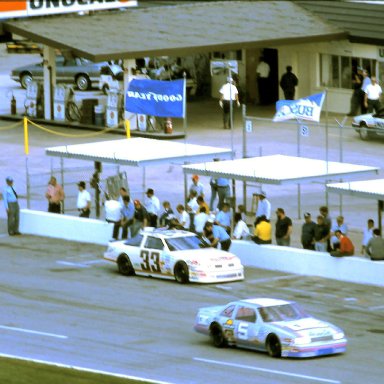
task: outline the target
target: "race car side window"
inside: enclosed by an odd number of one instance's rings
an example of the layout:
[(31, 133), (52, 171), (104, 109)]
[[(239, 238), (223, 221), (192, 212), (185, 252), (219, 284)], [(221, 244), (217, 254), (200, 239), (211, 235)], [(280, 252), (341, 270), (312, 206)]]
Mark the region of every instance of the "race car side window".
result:
[(254, 309), (252, 308), (242, 306), (238, 308), (235, 319), (238, 320), (254, 323), (256, 322), (256, 313)]
[(165, 249), (164, 248), (164, 245), (161, 239), (156, 237), (148, 236), (144, 246), (146, 248), (161, 250)]
[(142, 241), (143, 236), (140, 234), (139, 234), (133, 238), (131, 238), (126, 241), (125, 242), (126, 245), (135, 246), (140, 246), (140, 245)]
[(233, 311), (234, 313), (235, 305), (231, 305), (227, 307), (221, 312), (221, 314), (220, 315), (224, 317), (228, 317), (228, 318), (232, 317)]

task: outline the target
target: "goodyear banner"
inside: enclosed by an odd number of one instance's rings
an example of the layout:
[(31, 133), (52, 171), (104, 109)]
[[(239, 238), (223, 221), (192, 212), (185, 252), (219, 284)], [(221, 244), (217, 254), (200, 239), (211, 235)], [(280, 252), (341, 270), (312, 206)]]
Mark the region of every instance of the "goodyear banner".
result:
[(184, 79), (170, 81), (166, 81), (143, 79), (133, 79), (128, 86), (126, 97), (126, 103), (125, 107), (126, 111), (134, 113), (163, 117), (169, 117), (184, 118), (184, 106), (185, 102), (184, 97)]
[(312, 121), (319, 122), (322, 107), (325, 97), (325, 92), (316, 94), (297, 100), (279, 100), (276, 104), (276, 109), (277, 111), (273, 119), (274, 122), (283, 121), (293, 119), (299, 119)]

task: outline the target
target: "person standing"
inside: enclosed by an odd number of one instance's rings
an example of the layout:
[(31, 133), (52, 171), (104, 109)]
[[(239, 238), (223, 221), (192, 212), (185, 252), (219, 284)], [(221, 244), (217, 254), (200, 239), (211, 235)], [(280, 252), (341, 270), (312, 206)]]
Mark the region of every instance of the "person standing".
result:
[(277, 245), (282, 246), (290, 246), (290, 238), (292, 231), (292, 221), (289, 217), (285, 215), (285, 212), (283, 208), (277, 208), (276, 215), (277, 213), (277, 221), (275, 225), (276, 227), (275, 233), (276, 241)]
[(157, 226), (157, 222), (158, 216), (160, 209), (160, 202), (158, 198), (154, 195), (154, 191), (152, 188), (148, 188), (146, 195), (147, 197), (144, 204), (147, 212), (148, 214), (149, 222), (149, 226), (156, 228)]
[(230, 209), (230, 205), (228, 203), (224, 203), (222, 208), (217, 214), (215, 218), (214, 224), (223, 227), (229, 235), (231, 232), (231, 224), (232, 214)]
[(203, 233), (203, 230), (206, 222), (207, 222), (209, 217), (206, 211), (206, 207), (202, 206), (204, 207), (200, 207), (199, 212), (195, 215), (194, 220), (194, 225), (195, 233), (199, 235), (200, 237)]
[(290, 65), (286, 67), (286, 73), (282, 75), (280, 82), (280, 86), (282, 89), (284, 93), (285, 100), (294, 100), (295, 96), (295, 88), (298, 84), (298, 79), (294, 73), (292, 71), (292, 65), (291, 67)]
[(6, 179), (6, 185), (3, 191), (3, 196), (4, 206), (7, 213), (8, 234), (11, 236), (20, 235), (19, 228), (19, 222), (20, 208), (18, 202), (18, 196), (16, 192), (13, 187), (13, 178), (9, 176)]
[(330, 255), (334, 257), (352, 256), (354, 253), (354, 246), (350, 238), (348, 237), (339, 230), (336, 230), (335, 234), (338, 239), (339, 239), (340, 245), (339, 249), (335, 251), (330, 252)]
[(49, 181), (45, 196), (47, 198), (48, 202), (48, 212), (52, 213), (56, 213), (58, 214), (62, 213), (62, 205), (65, 197), (63, 189), (60, 184), (57, 183), (57, 181), (56, 177), (52, 176)]
[(196, 191), (197, 195), (197, 197), (200, 196), (204, 197), (204, 187), (202, 183), (200, 182), (199, 181), (199, 176), (197, 175), (193, 175), (192, 178), (192, 183), (189, 189), (189, 193), (191, 193), (191, 191)]
[(259, 96), (259, 104), (264, 105), (268, 104), (269, 100), (268, 99), (269, 91), (268, 87), (269, 87), (268, 81), (269, 83), (270, 68), (269, 64), (265, 62), (265, 61), (264, 57), (260, 57), (259, 62), (256, 69), (257, 81), (258, 90)]
[(119, 223), (122, 228), (122, 239), (127, 239), (128, 237), (128, 229), (131, 228), (131, 235), (133, 238), (132, 233), (132, 226), (134, 222), (134, 218), (135, 210), (134, 204), (130, 201), (130, 196), (126, 195), (128, 196), (123, 196), (123, 205), (121, 208), (121, 219), (120, 223)]
[(118, 239), (118, 234), (120, 226), (121, 216), (121, 210), (122, 206), (121, 205), (118, 201), (113, 199), (107, 194), (105, 194), (104, 211), (105, 209), (105, 220), (109, 223), (113, 223), (114, 225), (113, 231), (112, 238), (116, 240)]
[(164, 227), (165, 226), (169, 226), (171, 220), (174, 216), (174, 212), (169, 201), (165, 201), (161, 204), (163, 205), (163, 210), (161, 213), (159, 221), (160, 222), (160, 226)]
[(382, 93), (382, 89), (380, 85), (376, 83), (376, 77), (372, 75), (371, 80), (371, 84), (367, 85), (365, 92), (364, 106), (368, 109), (368, 113), (373, 113), (374, 110), (376, 114), (381, 108), (380, 97)]
[(311, 214), (307, 211), (304, 215), (304, 217), (305, 221), (302, 227), (301, 238), (301, 243), (303, 247), (303, 249), (314, 250), (315, 250), (314, 240), (316, 223), (312, 221)]
[(330, 230), (327, 224), (325, 223), (324, 216), (318, 214), (317, 219), (317, 223), (315, 227), (314, 236), (315, 246), (315, 250), (321, 252), (327, 252), (328, 248), (328, 243), (330, 235)]
[(79, 189), (77, 200), (77, 208), (79, 212), (80, 212), (79, 217), (88, 218), (90, 217), (91, 209), (91, 197), (90, 193), (86, 190), (86, 184), (84, 181), (80, 181), (77, 185), (78, 185), (78, 191)]
[(224, 129), (232, 129), (232, 124), (230, 112), (231, 108), (231, 101), (233, 106), (233, 102), (235, 102), (237, 106), (240, 106), (239, 98), (238, 96), (239, 94), (237, 89), (232, 78), (228, 76), (227, 83), (222, 86), (219, 91), (220, 95), (220, 100), (219, 102), (220, 106), (223, 110), (223, 119)]
[(217, 190), (218, 198), (218, 204), (217, 208), (220, 210), (222, 209), (224, 204), (225, 200), (231, 196), (231, 192), (230, 188), (229, 179), (220, 177), (216, 179)]
[(362, 73), (363, 77), (362, 85), (361, 87), (360, 94), (361, 110), (361, 114), (365, 114), (367, 113), (367, 109), (365, 106), (365, 92), (367, 88), (367, 86), (371, 84), (371, 80), (369, 76), (368, 72), (365, 68)]
[(135, 201), (134, 199), (134, 209), (135, 207), (134, 216), (134, 221), (131, 228), (131, 236), (134, 237), (139, 233), (140, 229), (144, 229), (147, 225), (148, 221), (148, 214), (146, 208), (142, 205), (140, 201), (136, 199)]
[(380, 230), (376, 227), (373, 231), (373, 236), (369, 241), (367, 245), (366, 252), (368, 256), (369, 256), (371, 260), (384, 260), (384, 241), (380, 235)]
[(186, 230), (189, 230), (190, 228), (191, 223), (190, 222), (190, 216), (186, 211), (184, 205), (180, 204), (178, 204), (176, 208), (177, 213), (175, 216), (176, 221), (179, 225), (181, 227)]
[(350, 112), (346, 115), (349, 116), (355, 116), (358, 114), (361, 103), (361, 91), (363, 79), (363, 68), (359, 67), (358, 66), (356, 72), (352, 72), (352, 88), (353, 90), (350, 103)]
[(365, 255), (366, 253), (366, 248), (369, 241), (373, 236), (374, 224), (374, 220), (372, 219), (368, 219), (367, 223), (367, 227), (364, 229), (363, 233), (362, 246), (361, 250), (361, 254)]
[(260, 191), (257, 195), (257, 201), (256, 218), (256, 222), (261, 216), (265, 216), (267, 220), (270, 220), (271, 214), (271, 204), (267, 198), (266, 199), (266, 194), (264, 191)]

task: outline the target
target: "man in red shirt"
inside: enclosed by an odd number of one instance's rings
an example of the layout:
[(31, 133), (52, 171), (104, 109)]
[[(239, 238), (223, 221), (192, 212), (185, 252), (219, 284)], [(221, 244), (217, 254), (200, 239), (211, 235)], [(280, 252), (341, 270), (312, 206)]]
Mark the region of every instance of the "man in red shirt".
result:
[(340, 243), (340, 248), (336, 251), (332, 251), (330, 254), (335, 257), (350, 256), (354, 255), (354, 246), (351, 240), (339, 230), (335, 230), (335, 235), (338, 239)]

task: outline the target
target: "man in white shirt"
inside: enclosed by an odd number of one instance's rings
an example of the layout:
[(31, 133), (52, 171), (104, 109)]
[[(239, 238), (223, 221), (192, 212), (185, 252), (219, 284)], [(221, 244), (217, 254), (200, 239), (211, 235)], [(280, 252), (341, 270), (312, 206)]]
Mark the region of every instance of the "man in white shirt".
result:
[(80, 181), (77, 185), (78, 185), (78, 191), (79, 189), (77, 200), (77, 208), (79, 212), (80, 212), (79, 217), (89, 218), (90, 216), (91, 201), (91, 197), (90, 193), (86, 190), (86, 184), (84, 181)]
[(266, 197), (266, 193), (263, 191), (259, 191), (261, 192), (257, 194), (257, 201), (256, 220), (259, 218), (264, 215), (268, 221), (269, 219), (270, 221), (271, 213), (271, 205), (269, 201), (268, 201)]
[(364, 101), (365, 106), (368, 110), (368, 113), (373, 113), (374, 109), (376, 114), (381, 108), (380, 97), (382, 93), (382, 88), (377, 84), (375, 76), (371, 76), (371, 84), (367, 85), (367, 86), (365, 90), (365, 103)]
[(245, 222), (242, 219), (241, 213), (237, 212), (234, 217), (235, 227), (233, 233), (233, 238), (241, 240), (242, 239), (246, 239), (250, 236), (250, 232), (249, 228)]
[(194, 225), (195, 231), (198, 235), (202, 235), (205, 223), (208, 221), (209, 216), (206, 212), (206, 208), (205, 207), (201, 207), (199, 211), (200, 212), (196, 214), (194, 218)]
[(219, 91), (220, 95), (220, 99), (219, 103), (223, 111), (223, 117), (224, 129), (232, 129), (231, 115), (230, 117), (231, 102), (236, 102), (236, 106), (240, 106), (238, 95), (238, 91), (236, 87), (232, 78), (228, 76), (227, 83), (222, 86)]
[(160, 202), (158, 198), (154, 195), (154, 190), (150, 188), (149, 188), (146, 193), (147, 196), (144, 204), (148, 214), (149, 222), (149, 226), (157, 228), (157, 224), (158, 214), (160, 210)]
[(104, 203), (105, 214), (105, 218), (108, 223), (112, 223), (114, 224), (113, 235), (112, 234), (113, 239), (117, 239), (118, 237), (119, 226), (121, 219), (121, 212), (122, 206), (119, 201), (110, 198), (110, 197), (107, 193), (105, 196), (106, 200)]
[(264, 57), (260, 57), (259, 59), (259, 63), (256, 68), (257, 80), (259, 99), (260, 104), (263, 105), (268, 104), (268, 85), (270, 72), (270, 68), (269, 64), (265, 62)]

